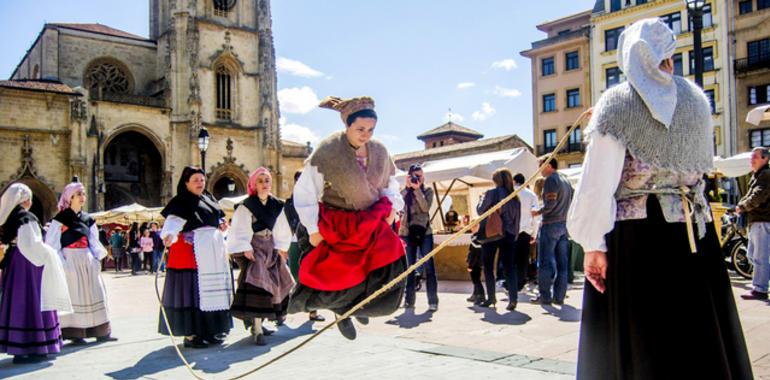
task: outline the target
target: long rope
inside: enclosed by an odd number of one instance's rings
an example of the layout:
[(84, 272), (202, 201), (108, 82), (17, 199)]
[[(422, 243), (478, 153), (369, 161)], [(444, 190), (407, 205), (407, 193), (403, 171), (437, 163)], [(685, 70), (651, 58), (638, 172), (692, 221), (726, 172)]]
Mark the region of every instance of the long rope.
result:
[[(357, 311), (402, 281), (410, 274), (435, 256), (452, 242), (470, 230), (517, 196), (523, 190), (534, 182), (538, 174), (552, 161), (556, 154), (562, 150), (572, 133), (590, 114), (590, 110), (586, 110), (580, 115), (557, 145), (553, 151), (544, 161), (536, 173), (529, 177), (524, 184), (481, 215), (452, 235), (429, 253), (416, 262), (394, 279), (357, 304), (334, 321), (319, 330), (292, 348), (271, 359), (258, 367), (228, 379), (233, 380), (242, 379), (263, 369), (277, 362), (308, 344), (326, 331), (334, 327), (341, 321), (352, 316)], [(196, 374), (178, 347), (168, 321), (158, 288), (158, 273), (156, 272), (155, 286), (162, 313), (171, 341), (175, 348), (177, 354), (193, 377), (199, 380), (207, 380)], [(166, 255), (164, 251), (164, 260)]]

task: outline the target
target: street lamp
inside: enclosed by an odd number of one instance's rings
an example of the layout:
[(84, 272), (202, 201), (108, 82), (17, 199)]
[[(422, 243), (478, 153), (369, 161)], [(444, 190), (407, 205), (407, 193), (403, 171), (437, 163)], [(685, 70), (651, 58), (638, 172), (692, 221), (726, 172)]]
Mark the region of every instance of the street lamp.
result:
[(201, 166), (204, 172), (206, 171), (205, 159), (206, 151), (208, 147), (209, 143), (209, 133), (205, 127), (201, 127), (198, 136), (198, 146), (200, 151), (201, 157)]
[(701, 34), (703, 27), (703, 11), (705, 4), (705, 0), (685, 0), (692, 28), (694, 49), (694, 61), (695, 59), (694, 70), (695, 82), (699, 87), (703, 88), (703, 56)]

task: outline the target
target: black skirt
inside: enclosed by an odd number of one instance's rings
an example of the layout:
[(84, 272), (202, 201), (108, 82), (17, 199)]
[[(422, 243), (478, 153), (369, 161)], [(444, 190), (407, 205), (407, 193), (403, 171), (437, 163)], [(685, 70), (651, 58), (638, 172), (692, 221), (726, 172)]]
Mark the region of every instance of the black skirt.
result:
[(233, 317), (243, 320), (248, 324), (252, 322), (254, 318), (264, 318), (270, 320), (279, 320), (286, 316), (287, 312), (289, 298), (288, 296), (279, 304), (272, 304), (272, 294), (261, 288), (250, 284), (246, 282), (248, 267), (252, 263), (242, 255), (240, 256), (234, 256), (234, 260), (239, 265), (240, 271), (237, 281), (237, 289), (230, 309)]
[(648, 219), (616, 222), (614, 229), (607, 237), (608, 263), (605, 294), (600, 294), (587, 280), (585, 285), (578, 362), (577, 379), (753, 379), (752, 370), (729, 279), (713, 224), (708, 224), (706, 236), (698, 242), (696, 254), (691, 253), (685, 223), (666, 223), (656, 197), (651, 196), (647, 205)]
[[(177, 269), (167, 268), (165, 283), (162, 299), (172, 332), (176, 336), (196, 336), (204, 338), (209, 338), (222, 333), (228, 333), (233, 326), (230, 310), (212, 311), (203, 311), (199, 308), (198, 277), (197, 269)], [(162, 313), (160, 311), (158, 333), (169, 335)]]

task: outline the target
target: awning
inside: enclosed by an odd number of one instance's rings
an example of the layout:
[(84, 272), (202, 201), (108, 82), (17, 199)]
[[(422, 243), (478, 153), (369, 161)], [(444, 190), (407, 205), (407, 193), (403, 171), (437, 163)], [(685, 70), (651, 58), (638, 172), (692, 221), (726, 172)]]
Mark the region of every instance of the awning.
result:
[(738, 177), (751, 173), (751, 167), (750, 160), (752, 153), (750, 152), (746, 152), (727, 158), (716, 157), (714, 161), (714, 166), (727, 177)]
[(139, 223), (155, 221), (161, 221), (164, 219), (160, 213), (162, 211), (162, 207), (149, 208), (137, 203), (130, 204), (132, 205), (122, 206), (111, 210), (90, 214), (97, 222), (99, 224), (117, 223), (122, 224)]
[(763, 121), (770, 121), (770, 105), (764, 105), (754, 108), (753, 110), (749, 111), (746, 118), (746, 122), (757, 126)]

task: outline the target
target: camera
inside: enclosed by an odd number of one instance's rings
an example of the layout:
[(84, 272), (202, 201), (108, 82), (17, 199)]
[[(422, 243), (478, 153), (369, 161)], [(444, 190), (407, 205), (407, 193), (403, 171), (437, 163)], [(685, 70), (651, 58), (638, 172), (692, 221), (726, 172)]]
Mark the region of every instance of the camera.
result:
[(420, 178), (418, 176), (414, 175), (410, 175), (410, 182), (414, 184), (419, 184), (420, 182)]

